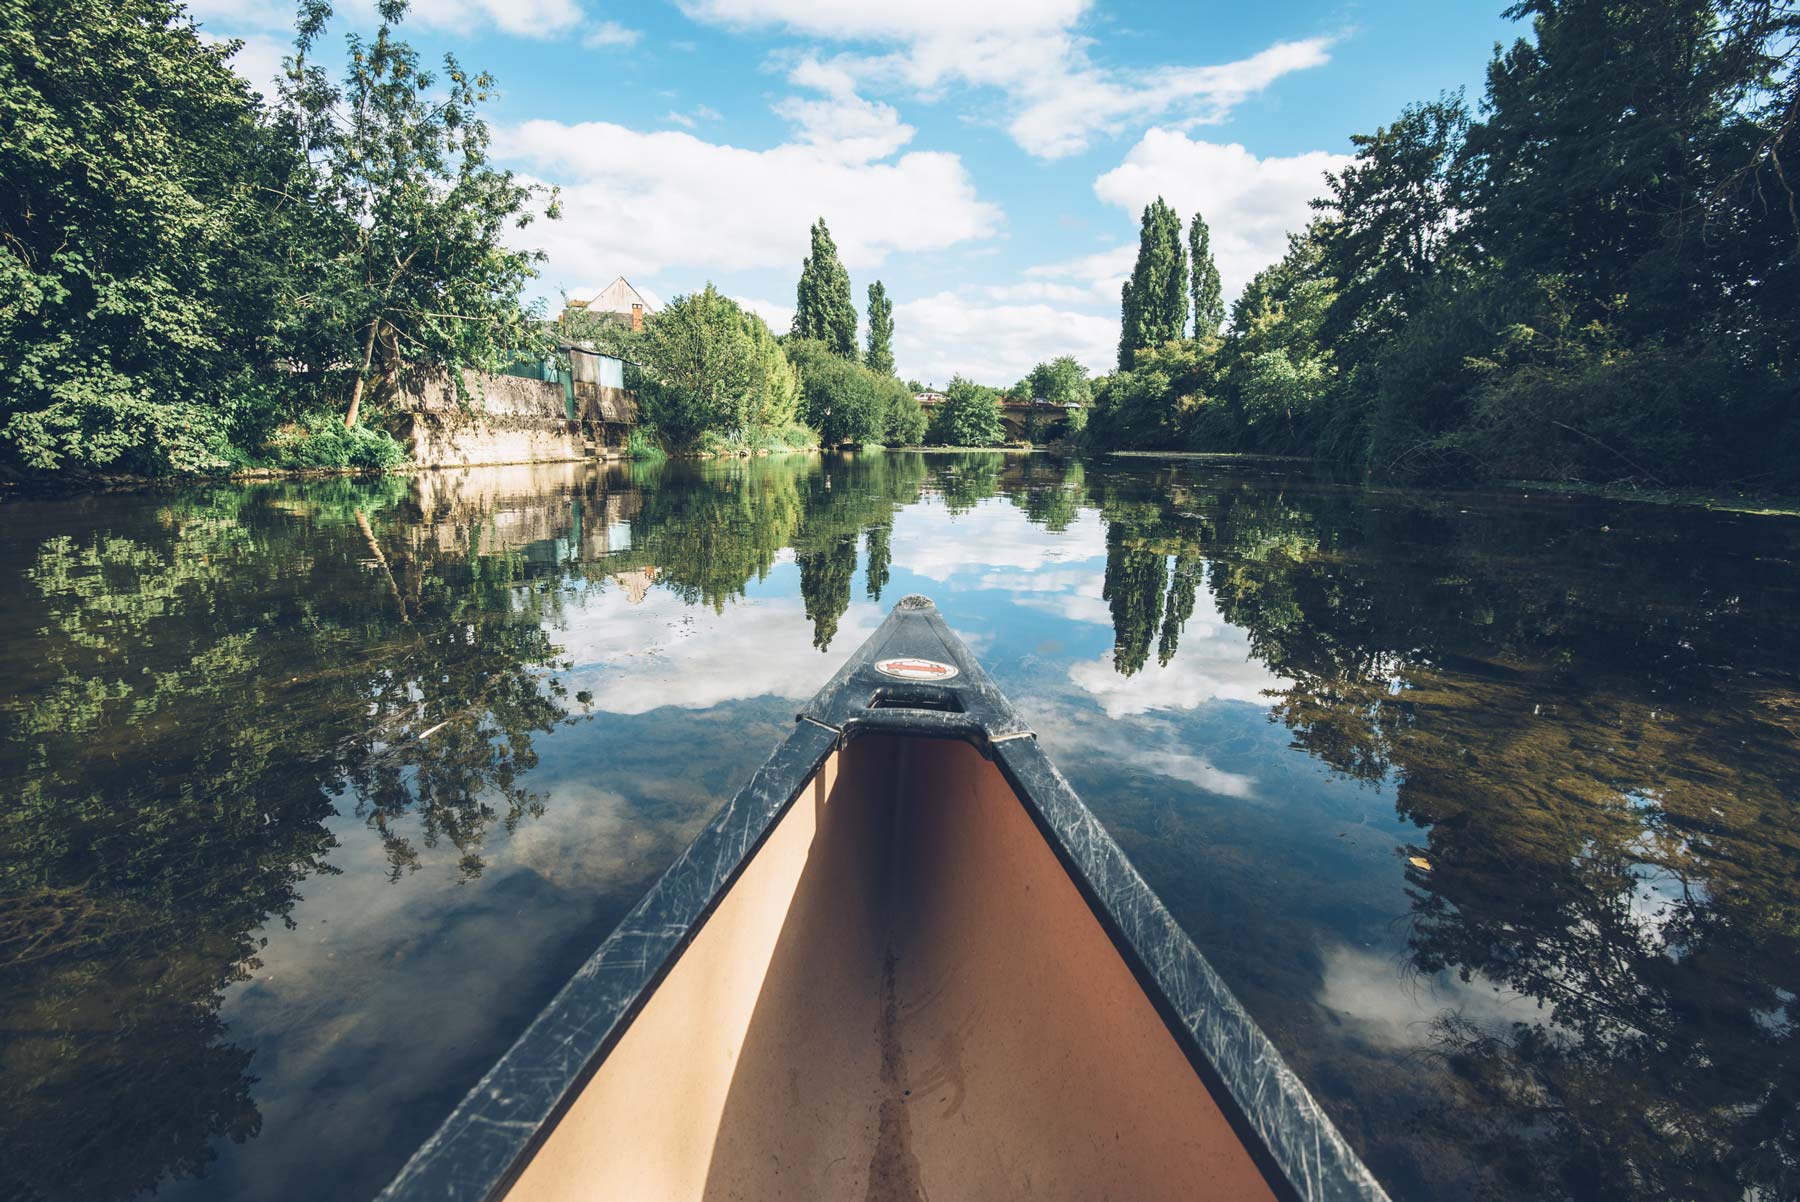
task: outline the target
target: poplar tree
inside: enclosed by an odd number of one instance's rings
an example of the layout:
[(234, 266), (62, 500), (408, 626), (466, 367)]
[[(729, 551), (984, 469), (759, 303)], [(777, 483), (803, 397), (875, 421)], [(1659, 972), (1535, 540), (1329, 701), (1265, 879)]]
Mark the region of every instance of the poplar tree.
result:
[(1182, 237), (1182, 224), (1176, 212), (1160, 196), (1143, 211), (1139, 250), (1133, 273), (1122, 289), (1122, 324), (1119, 361), (1120, 370), (1130, 370), (1137, 351), (1181, 338), (1185, 332), (1188, 303), (1187, 256)]
[(837, 355), (852, 360), (857, 359), (856, 338), (857, 317), (852, 299), (849, 276), (839, 260), (836, 246), (822, 217), (811, 228), (811, 252), (806, 258), (797, 288), (795, 317), (792, 326), (793, 336), (821, 341)]
[(893, 321), (893, 305), (881, 281), (875, 281), (868, 289), (868, 318), (869, 326), (865, 364), (871, 370), (883, 375), (892, 376), (894, 372), (894, 360), (892, 351)]
[(1191, 283), (1196, 339), (1216, 335), (1225, 317), (1220, 275), (1210, 250), (1210, 231), (1201, 213), (1195, 212), (1189, 231), (1189, 256), (1191, 263)]

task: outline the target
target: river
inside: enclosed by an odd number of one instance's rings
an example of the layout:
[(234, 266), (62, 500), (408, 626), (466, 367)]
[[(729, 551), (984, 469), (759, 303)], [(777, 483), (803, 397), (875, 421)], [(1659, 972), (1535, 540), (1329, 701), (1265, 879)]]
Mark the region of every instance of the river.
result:
[(1008, 692), (1056, 761), (1397, 1199), (1777, 1198), (1800, 1188), (1800, 520), (1506, 491), (1440, 493), (1340, 485), (1296, 464), (896, 454), (692, 464), (533, 467), (7, 502), (0, 522), (0, 1194), (25, 1199), (353, 1199), (372, 1196), (788, 729), (795, 711), (903, 594), (930, 594)]

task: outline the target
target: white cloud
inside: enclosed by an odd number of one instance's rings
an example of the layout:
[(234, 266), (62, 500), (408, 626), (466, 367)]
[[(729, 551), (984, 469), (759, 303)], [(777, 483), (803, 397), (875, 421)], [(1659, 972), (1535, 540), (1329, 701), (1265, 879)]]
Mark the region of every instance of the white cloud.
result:
[(1289, 682), (1270, 671), (1251, 654), (1247, 631), (1225, 622), (1208, 590), (1197, 590), (1195, 609), (1181, 631), (1178, 650), (1168, 665), (1159, 665), (1154, 654), (1137, 673), (1125, 677), (1116, 670), (1111, 652), (1070, 666), (1070, 681), (1098, 701), (1109, 716), (1115, 719), (1159, 711), (1192, 709), (1220, 700), (1268, 705), (1265, 692), (1282, 688)]
[(297, 5), (279, 0), (186, 0), (187, 12), (196, 22), (208, 27), (227, 27), (238, 30), (254, 29), (270, 32), (291, 32), (294, 26)]
[(774, 106), (776, 113), (793, 123), (801, 140), (826, 153), (852, 163), (888, 158), (911, 140), (916, 130), (900, 121), (897, 111), (891, 105), (867, 100), (857, 94), (853, 79), (841, 69), (807, 57), (789, 74), (790, 83), (824, 93), (816, 98), (788, 97)]
[[(1035, 574), (1058, 566), (1105, 558), (1105, 532), (1098, 514), (1086, 510), (1060, 535), (1028, 521), (1023, 512), (1003, 499), (989, 499), (954, 517), (946, 517), (941, 499), (930, 498), (898, 514), (889, 542), (894, 565), (942, 584), (963, 573), (978, 572), (987, 580), (998, 570)], [(955, 531), (952, 537), (945, 534), (946, 523)]]
[(531, 226), (525, 238), (549, 253), (551, 281), (656, 274), (672, 267), (723, 272), (775, 267), (794, 269), (807, 253), (807, 230), (822, 213), (828, 220), (845, 264), (853, 269), (879, 266), (891, 252), (939, 249), (995, 233), (1003, 217), (997, 206), (981, 200), (960, 158), (949, 153), (916, 151), (889, 158), (911, 134), (885, 105), (868, 106), (840, 124), (800, 103), (787, 114), (801, 126), (797, 139), (761, 151), (715, 143), (678, 131), (640, 132), (606, 122), (568, 124), (540, 119), (496, 132), (496, 151), (563, 189), (564, 220)]
[(1518, 1021), (1531, 1021), (1538, 1015), (1535, 999), (1496, 986), (1480, 974), (1467, 983), (1450, 971), (1423, 978), (1409, 976), (1397, 960), (1340, 944), (1326, 949), (1323, 958), (1324, 977), (1317, 1003), (1351, 1021), (1369, 1043), (1395, 1048), (1425, 1047), (1433, 1044), (1438, 1018), (1451, 1013), (1484, 1029), (1498, 1033)]
[(1265, 690), (1280, 688), (1283, 682), (1257, 661), (1235, 653), (1235, 648), (1204, 642), (1212, 632), (1190, 621), (1183, 635), (1179, 650), (1166, 667), (1153, 658), (1133, 676), (1118, 674), (1110, 652), (1097, 659), (1076, 664), (1069, 670), (1072, 682), (1097, 699), (1109, 716), (1116, 719), (1161, 710), (1197, 708), (1214, 701), (1236, 701), (1266, 706)]
[(407, 18), (427, 27), (466, 35), (489, 25), (511, 34), (528, 37), (546, 38), (573, 30), (587, 19), (576, 0), (414, 0)]
[(640, 31), (626, 27), (614, 21), (607, 20), (589, 25), (582, 37), (583, 46), (591, 48), (626, 47), (634, 45), (641, 39), (642, 35)]
[(1084, 150), (1095, 134), (1118, 132), (1129, 123), (1171, 116), (1183, 122), (1219, 122), (1237, 105), (1285, 74), (1326, 63), (1331, 39), (1320, 38), (1280, 43), (1246, 59), (1219, 65), (1118, 69), (1096, 65), (1076, 27), (1089, 8), (1088, 0), (1019, 0), (974, 4), (961, 0), (932, 0), (909, 4), (815, 0), (686, 0), (682, 8), (694, 18), (734, 28), (776, 27), (823, 39), (896, 45), (899, 49), (885, 54), (840, 56), (833, 65), (857, 79), (904, 87), (929, 98), (951, 83), (999, 89), (1009, 98), (1008, 131), (1029, 153), (1058, 158)]
[(1185, 222), (1197, 210), (1207, 219), (1226, 298), (1234, 298), (1254, 274), (1286, 253), (1286, 234), (1303, 228), (1311, 218), (1309, 201), (1324, 191), (1323, 173), (1341, 169), (1349, 157), (1320, 151), (1282, 157), (1259, 158), (1241, 145), (1196, 141), (1177, 129), (1153, 128), (1132, 148), (1120, 166), (1097, 177), (1094, 187), (1099, 200), (1123, 208), (1134, 220), (1159, 195), (1175, 207)]
[(744, 308), (760, 316), (772, 331), (778, 334), (785, 333), (791, 329), (795, 312), (795, 307), (760, 298), (735, 296), (731, 298)]
[(1000, 300), (1042, 300), (1064, 304), (1080, 304), (1098, 306), (1113, 314), (1119, 309), (1121, 287), (1132, 270), (1137, 252), (1136, 243), (1128, 243), (1070, 260), (1027, 268), (1022, 282), (987, 288), (988, 295)]
[(1057, 158), (1085, 149), (1093, 133), (1117, 133), (1129, 123), (1179, 113), (1192, 123), (1220, 123), (1231, 110), (1287, 73), (1326, 64), (1330, 42), (1325, 38), (1277, 44), (1245, 60), (1216, 66), (1159, 68), (1140, 72), (1108, 72), (1073, 61), (1064, 77), (1040, 74), (1028, 76), (1016, 90), (1027, 100), (1008, 128), (1017, 141), (1033, 154)]
[(1078, 571), (1038, 571), (1022, 577), (995, 573), (984, 579), (980, 587), (1006, 589), (1015, 593), (1014, 604), (1054, 614), (1066, 621), (1100, 626), (1111, 630), (1113, 623), (1110, 606), (1103, 597), (1104, 565), (1098, 561)]
[(1051, 693), (1036, 696), (1033, 707), (1033, 726), (1048, 749), (1058, 759), (1129, 763), (1133, 769), (1192, 785), (1211, 793), (1247, 801), (1258, 798), (1256, 777), (1219, 768), (1208, 757), (1188, 749), (1192, 738), (1168, 723), (1140, 718), (1125, 722), (1096, 722), (1085, 706), (1071, 704)]
[(812, 646), (813, 628), (799, 596), (736, 602), (722, 616), (705, 607), (691, 607), (670, 591), (652, 587), (639, 604), (632, 604), (624, 588), (614, 588), (584, 596), (559, 641), (575, 669), (564, 676), (568, 690), (591, 689), (596, 711), (637, 715), (667, 706), (701, 710), (731, 701), (771, 695), (803, 700), (814, 693), (846, 649), (856, 647), (871, 634), (883, 615), (877, 606), (857, 601), (843, 614), (829, 654)]
[(1004, 570), (992, 571), (983, 576), (976, 584), (975, 588), (1005, 591), (1023, 595), (1015, 599), (1015, 603), (1025, 603), (1035, 594), (1052, 594), (1059, 595), (1091, 592), (1094, 597), (1099, 597), (1101, 575), (1089, 567), (1066, 567), (1030, 571)]
[(1099, 316), (1058, 308), (1047, 303), (979, 304), (949, 291), (896, 305), (895, 355), (901, 375), (944, 385), (956, 373), (996, 386), (1009, 386), (1041, 361), (1072, 354), (1092, 371), (1109, 370), (1116, 356), (1118, 325), (1116, 316)]
[[(230, 60), (231, 69), (246, 81), (267, 100), (272, 101), (279, 95), (277, 85), (282, 75), (282, 59), (291, 52), (291, 46), (287, 41), (259, 33), (235, 35), (242, 44)], [(214, 43), (233, 39), (211, 33), (203, 29), (200, 34), (202, 39)]]
[(1133, 753), (1131, 761), (1133, 767), (1161, 776), (1191, 784), (1211, 793), (1247, 800), (1254, 797), (1254, 777), (1221, 769), (1202, 756), (1190, 753), (1161, 751), (1147, 752), (1139, 750)]

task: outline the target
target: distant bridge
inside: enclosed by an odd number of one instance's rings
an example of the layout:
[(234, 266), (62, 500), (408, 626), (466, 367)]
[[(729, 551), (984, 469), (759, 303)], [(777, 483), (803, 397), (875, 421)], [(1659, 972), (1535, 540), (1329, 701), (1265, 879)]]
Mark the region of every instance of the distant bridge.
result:
[[(1070, 411), (1068, 407), (1046, 400), (1003, 397), (1000, 402), (1001, 414), (1006, 440), (1010, 442), (1026, 441), (1027, 426), (1035, 424), (1037, 433), (1031, 441), (1041, 444), (1062, 436)], [(915, 398), (928, 413), (947, 399), (942, 392), (928, 391), (915, 394)]]

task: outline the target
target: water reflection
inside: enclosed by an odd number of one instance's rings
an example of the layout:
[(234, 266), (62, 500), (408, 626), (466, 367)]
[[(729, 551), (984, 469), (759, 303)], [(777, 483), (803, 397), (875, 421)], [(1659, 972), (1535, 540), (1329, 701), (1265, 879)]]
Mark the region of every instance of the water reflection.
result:
[[(1794, 1082), (1800, 858), (1800, 768), (1792, 529), (1628, 507), (1535, 507), (1488, 498), (1371, 498), (1347, 492), (1189, 486), (1176, 476), (1161, 489), (1111, 500), (1107, 573), (1120, 673), (1142, 666), (1155, 628), (1160, 649), (1192, 610), (1185, 583), (1201, 565), (1220, 617), (1247, 633), (1252, 655), (1283, 683), (1271, 691), (1272, 713), (1299, 747), (1348, 779), (1391, 788), (1396, 811), (1418, 834), (1395, 849), (1411, 906), (1404, 944), (1410, 972), (1488, 986), (1474, 1006), (1448, 1007), (1415, 1037), (1444, 1096), (1421, 1104), (1418, 1121), (1478, 1163), (1487, 1187), (1534, 1198), (1791, 1197), (1798, 1186)], [(1531, 1005), (1495, 1008), (1493, 985)], [(1342, 988), (1343, 950), (1324, 978)]]
[[(7, 611), (26, 619), (31, 637), (7, 645), (6, 735), (0, 769), (14, 799), (0, 820), (3, 856), (6, 1047), (0, 1085), (9, 1128), (7, 1177), (46, 1197), (118, 1197), (203, 1167), (218, 1136), (241, 1142), (260, 1130), (245, 1050), (227, 1043), (218, 1012), (227, 988), (255, 974), (264, 923), (289, 919), (307, 877), (337, 871), (327, 858), (340, 838), (326, 820), (347, 804), (380, 840), (391, 875), (417, 867), (420, 846), (453, 845), (462, 877), (477, 877), (490, 827), (509, 829), (542, 806), (518, 779), (536, 763), (531, 739), (569, 716), (550, 668), (555, 595), (532, 585), (539, 572), (514, 543), (471, 555), (466, 510), (424, 491), (413, 511), (405, 483), (209, 491), (136, 508), (97, 531), (77, 520), (45, 534), (7, 583)], [(96, 1095), (127, 1123), (88, 1122)], [(404, 514), (405, 538), (388, 530)]]
[(1344, 489), (1291, 469), (1054, 461), (1041, 456), (871, 455), (682, 465), (515, 469), (10, 505), (0, 589), (15, 628), (0, 634), (0, 776), (17, 802), (0, 813), (0, 1178), (20, 1197), (126, 1198), (158, 1185), (188, 1197), (369, 1195), (763, 754), (808, 696), (903, 591), (933, 592), (1036, 724), (1048, 748), (1399, 1197), (1790, 1197), (1800, 1188), (1793, 1063), (1800, 988), (1800, 696), (1795, 523), (1619, 505)]

